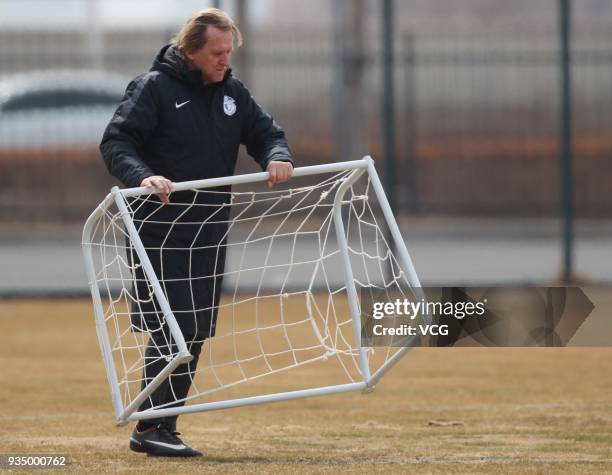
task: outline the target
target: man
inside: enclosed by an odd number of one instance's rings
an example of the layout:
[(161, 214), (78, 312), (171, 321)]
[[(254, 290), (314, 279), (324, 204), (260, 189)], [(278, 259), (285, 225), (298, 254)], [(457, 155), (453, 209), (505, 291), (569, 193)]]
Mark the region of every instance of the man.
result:
[[(161, 49), (149, 72), (134, 79), (128, 86), (124, 97), (104, 134), (100, 148), (107, 167), (111, 173), (129, 187), (143, 186), (152, 188), (160, 202), (145, 201), (134, 213), (134, 220), (153, 266), (162, 284), (193, 358), (192, 362), (181, 366), (145, 400), (139, 409), (182, 406), (189, 390), (204, 339), (214, 336), (225, 256), (225, 240), (230, 206), (208, 207), (229, 202), (229, 188), (215, 189), (216, 193), (174, 192), (173, 182), (233, 175), (240, 143), (246, 145), (248, 153), (269, 173), (268, 186), (288, 180), (293, 172), (292, 157), (283, 131), (255, 101), (242, 83), (233, 77), (229, 65), (234, 46), (242, 44), (240, 32), (230, 17), (219, 9), (206, 9), (192, 15), (171, 44)], [(144, 299), (151, 293), (134, 253), (128, 251), (134, 270), (136, 300), (132, 306), (132, 330), (150, 332), (150, 339), (146, 351), (142, 388), (167, 365), (166, 357), (177, 351), (155, 299)], [(195, 456), (201, 453), (185, 445), (176, 433), (176, 417), (141, 420), (132, 433), (129, 446), (134, 451), (163, 456)], [(178, 203), (195, 203), (197, 206), (176, 205), (173, 199)]]

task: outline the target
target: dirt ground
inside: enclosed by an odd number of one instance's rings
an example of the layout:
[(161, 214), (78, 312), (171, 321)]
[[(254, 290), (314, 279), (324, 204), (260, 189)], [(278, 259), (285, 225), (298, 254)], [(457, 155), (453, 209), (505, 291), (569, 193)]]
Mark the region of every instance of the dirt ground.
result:
[(69, 472), (188, 473), (498, 473), (527, 474), (572, 473), (612, 473), (612, 348), (508, 349), (450, 348), (412, 350), (379, 384), (372, 394), (352, 393), (183, 416), (179, 426), (187, 443), (205, 452), (205, 457), (192, 460), (171, 460), (148, 457), (129, 451), (127, 444), (131, 426), (116, 427), (96, 334), (90, 300), (0, 300), (0, 454), (61, 454), (70, 457)]

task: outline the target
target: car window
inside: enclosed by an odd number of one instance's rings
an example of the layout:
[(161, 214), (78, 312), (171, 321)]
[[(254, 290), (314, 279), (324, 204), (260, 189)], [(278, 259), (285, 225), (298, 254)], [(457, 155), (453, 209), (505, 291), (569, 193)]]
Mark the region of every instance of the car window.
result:
[(59, 90), (55, 91), (40, 91), (32, 92), (11, 98), (2, 105), (2, 111), (20, 111), (36, 109), (59, 108), (82, 106), (107, 105), (117, 105), (121, 98), (120, 95), (102, 91), (64, 90)]

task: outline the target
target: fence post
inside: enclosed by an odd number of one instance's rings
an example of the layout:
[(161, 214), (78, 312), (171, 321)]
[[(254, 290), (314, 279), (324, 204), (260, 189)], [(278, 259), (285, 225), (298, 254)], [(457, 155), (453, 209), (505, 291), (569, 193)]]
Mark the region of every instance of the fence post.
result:
[(390, 206), (394, 213), (398, 212), (397, 206), (395, 181), (396, 179), (396, 149), (395, 112), (394, 54), (394, 23), (393, 0), (383, 0), (383, 23), (382, 32), (383, 36), (382, 40), (383, 56), (383, 105), (382, 109), (383, 139), (383, 152), (385, 168), (385, 190)]
[(415, 214), (419, 213), (418, 172), (416, 156), (417, 122), (416, 65), (414, 35), (410, 32), (403, 35), (403, 79), (404, 99), (403, 103), (404, 115), (401, 124), (400, 142), (403, 146), (402, 162), (400, 166), (404, 184), (398, 206), (404, 209), (409, 213)]
[(571, 0), (559, 0), (560, 70), (561, 113), (560, 122), (560, 139), (561, 199), (562, 226), (563, 260), (562, 281), (567, 284), (573, 281), (573, 250), (574, 232), (573, 228), (574, 214), (572, 166), (573, 156), (572, 105), (571, 62)]

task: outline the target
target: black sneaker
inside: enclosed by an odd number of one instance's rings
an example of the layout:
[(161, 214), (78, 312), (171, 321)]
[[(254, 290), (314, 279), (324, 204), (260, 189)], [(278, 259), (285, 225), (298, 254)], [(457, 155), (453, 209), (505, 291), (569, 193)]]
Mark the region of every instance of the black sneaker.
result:
[(130, 439), (130, 449), (136, 452), (148, 453), (148, 455), (161, 456), (192, 457), (202, 455), (202, 453), (187, 446), (183, 442), (178, 436), (178, 432), (168, 430), (167, 428), (161, 425), (140, 431), (135, 428)]

